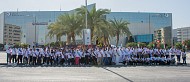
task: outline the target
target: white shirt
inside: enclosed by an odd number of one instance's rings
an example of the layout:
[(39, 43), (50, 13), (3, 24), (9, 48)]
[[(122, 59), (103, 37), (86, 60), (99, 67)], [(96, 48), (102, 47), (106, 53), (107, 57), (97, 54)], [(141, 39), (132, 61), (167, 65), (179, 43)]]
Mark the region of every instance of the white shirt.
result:
[(23, 55), (23, 50), (22, 49), (18, 49), (18, 55)]
[(101, 50), (101, 53), (103, 57), (106, 57), (105, 54), (104, 50)]
[(98, 57), (102, 57), (102, 55), (98, 49), (97, 52), (96, 52)]
[(75, 55), (74, 53), (75, 57), (80, 57), (80, 55), (79, 51), (75, 51)]
[(6, 52), (6, 53), (10, 54), (11, 53), (11, 49), (7, 49)]

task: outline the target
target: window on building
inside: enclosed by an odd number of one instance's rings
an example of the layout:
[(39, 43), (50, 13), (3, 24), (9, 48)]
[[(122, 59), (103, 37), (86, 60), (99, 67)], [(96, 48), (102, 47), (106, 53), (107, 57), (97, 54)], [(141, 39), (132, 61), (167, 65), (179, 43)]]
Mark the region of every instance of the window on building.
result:
[(13, 40), (19, 42), (21, 40)]

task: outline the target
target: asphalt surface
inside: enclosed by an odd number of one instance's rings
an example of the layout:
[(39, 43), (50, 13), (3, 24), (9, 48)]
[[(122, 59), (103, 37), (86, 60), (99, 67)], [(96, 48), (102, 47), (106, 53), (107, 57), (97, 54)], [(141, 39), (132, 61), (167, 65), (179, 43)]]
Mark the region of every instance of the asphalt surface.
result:
[[(95, 66), (87, 67), (15, 67), (3, 65), (0, 65), (0, 82), (189, 82), (190, 80), (190, 66), (188, 65), (182, 66), (184, 65), (176, 66), (128, 66), (124, 67), (120, 66), (104, 67), (93, 67)], [(6, 57), (4, 52), (0, 52), (0, 60), (1, 64), (2, 62), (6, 63)], [(189, 64), (189, 59), (188, 62)]]

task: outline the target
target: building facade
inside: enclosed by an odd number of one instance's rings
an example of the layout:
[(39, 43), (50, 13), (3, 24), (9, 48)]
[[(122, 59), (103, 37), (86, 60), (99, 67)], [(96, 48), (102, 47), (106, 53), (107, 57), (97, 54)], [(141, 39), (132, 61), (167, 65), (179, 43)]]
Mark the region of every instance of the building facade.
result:
[(170, 27), (164, 27), (166, 28), (162, 28), (158, 30), (154, 31), (154, 41), (156, 42), (160, 42), (162, 44), (173, 44), (171, 41), (172, 35), (171, 34), (172, 32)]
[[(168, 33), (169, 37), (167, 37), (167, 42), (169, 39), (171, 43), (172, 41), (172, 13), (156, 13), (140, 12), (111, 12), (110, 14), (106, 15), (106, 18), (109, 20), (115, 19), (114, 18), (119, 20), (122, 19), (129, 22), (130, 23), (128, 27), (132, 34), (135, 40), (135, 42), (142, 42), (146, 43), (149, 42), (153, 42), (154, 40), (154, 31), (158, 30), (162, 28), (165, 29), (166, 27), (165, 33), (169, 32)], [(124, 35), (119, 38), (121, 38), (119, 42), (119, 44), (125, 45), (127, 41), (126, 40), (126, 35)], [(114, 43), (115, 41), (115, 36), (114, 39), (112, 39), (110, 43)]]
[(181, 27), (183, 28), (179, 28), (172, 30), (177, 33), (172, 35), (174, 35), (174, 38), (177, 37), (177, 42), (181, 42), (181, 43), (186, 40), (190, 40), (190, 27)]
[(14, 44), (22, 42), (21, 41), (21, 28), (19, 26), (8, 24), (6, 24), (4, 28), (4, 34), (3, 32), (4, 40), (4, 44), (14, 45)]
[[(21, 27), (21, 33), (22, 31), (21, 37), (21, 41), (22, 43), (26, 43), (31, 45), (35, 42), (36, 42), (43, 45), (44, 44), (52, 42), (55, 42), (56, 39), (54, 38), (50, 39), (50, 38), (46, 36), (48, 32), (48, 28), (47, 30), (48, 25), (56, 21), (57, 17), (65, 13), (74, 12), (74, 10), (70, 10), (72, 11), (24, 11), (8, 12), (4, 12), (0, 14), (0, 29), (1, 33), (3, 32), (6, 24), (9, 24)], [(170, 13), (156, 13), (138, 12), (110, 12), (110, 13), (105, 16), (105, 17), (107, 20), (111, 20), (115, 18), (119, 20), (122, 19), (129, 22), (130, 23), (129, 26), (128, 26), (133, 35), (133, 37), (136, 37), (136, 42), (151, 42), (154, 40), (153, 39), (154, 31), (165, 27), (170, 27), (170, 30), (172, 30), (172, 14)], [(120, 36), (119, 44), (125, 45), (126, 43), (126, 35), (121, 35), (123, 36)], [(116, 37), (113, 37), (110, 41), (111, 44), (115, 45), (116, 43)], [(0, 33), (0, 42), (4, 44), (4, 37), (3, 35), (2, 37)], [(88, 5), (88, 9), (91, 9), (96, 4), (90, 4), (92, 5)], [(66, 41), (66, 36), (61, 37), (61, 41)], [(145, 37), (140, 35), (149, 35), (145, 40), (143, 40), (141, 39)], [(76, 40), (82, 40), (82, 37), (76, 37)], [(171, 40), (173, 39), (171, 38), (170, 38)], [(138, 36), (139, 34), (139, 37), (136, 36)], [(149, 36), (151, 35), (152, 37)]]

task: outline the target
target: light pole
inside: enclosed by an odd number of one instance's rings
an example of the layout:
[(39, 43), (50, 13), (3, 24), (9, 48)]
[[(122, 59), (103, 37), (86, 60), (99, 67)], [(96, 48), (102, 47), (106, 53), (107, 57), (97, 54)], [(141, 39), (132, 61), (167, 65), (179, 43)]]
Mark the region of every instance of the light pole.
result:
[(37, 45), (36, 36), (36, 15), (33, 15), (34, 19), (34, 23), (33, 23), (35, 31), (35, 36), (34, 40), (35, 48), (37, 46), (36, 43)]
[(36, 15), (35, 18), (35, 47), (36, 45), (36, 41), (37, 43), (36, 38)]
[(85, 16), (86, 28), (87, 30), (87, 15), (88, 11), (87, 6), (87, 0), (85, 0), (85, 4), (86, 8)]

